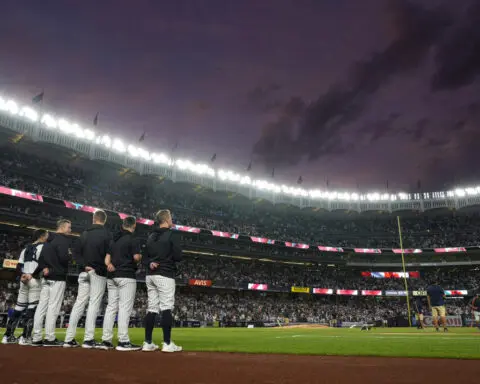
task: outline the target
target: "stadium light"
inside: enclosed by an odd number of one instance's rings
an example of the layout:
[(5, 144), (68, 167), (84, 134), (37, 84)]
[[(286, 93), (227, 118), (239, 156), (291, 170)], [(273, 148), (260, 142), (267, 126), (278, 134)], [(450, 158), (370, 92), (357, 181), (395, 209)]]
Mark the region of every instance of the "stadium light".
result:
[(5, 110), (10, 113), (14, 115), (17, 115), (19, 112), (19, 108), (17, 104), (12, 100), (8, 100), (5, 104)]
[(37, 122), (39, 117), (38, 118), (38, 114), (34, 109), (24, 106), (21, 110), (20, 115), (25, 117), (33, 122)]
[(323, 191), (316, 189), (308, 190), (297, 187), (285, 185), (279, 186), (262, 179), (252, 180), (248, 175), (222, 169), (217, 172), (207, 164), (195, 163), (186, 159), (179, 159), (175, 161), (164, 154), (150, 153), (148, 150), (131, 145), (125, 146), (119, 138), (112, 139), (107, 135), (99, 136), (92, 130), (82, 128), (77, 124), (62, 118), (58, 119), (47, 113), (40, 116), (38, 112), (27, 105), (19, 107), (18, 103), (11, 99), (0, 97), (0, 110), (14, 116), (20, 116), (32, 122), (38, 122), (47, 129), (59, 129), (63, 134), (94, 142), (98, 145), (121, 153), (125, 153), (134, 158), (140, 158), (146, 161), (171, 167), (175, 166), (181, 170), (218, 179), (227, 182), (240, 185), (247, 185), (260, 190), (284, 194), (289, 196), (334, 201), (358, 202), (363, 201), (375, 202), (402, 201), (425, 199), (440, 199), (471, 196), (480, 196), (480, 186), (461, 188), (443, 192), (421, 193), (409, 194), (401, 192), (396, 194), (382, 194), (375, 192), (364, 194), (336, 191)]
[(113, 149), (119, 152), (124, 153), (127, 151), (126, 147), (120, 139), (116, 138), (115, 140), (114, 138), (112, 145), (112, 149)]
[(45, 125), (48, 129), (56, 129), (57, 127), (57, 121), (51, 116), (47, 114), (46, 114), (42, 117), (41, 122), (41, 123)]
[(189, 171), (196, 174), (200, 175), (204, 176), (202, 175), (213, 177), (215, 176), (215, 172), (214, 169), (205, 164), (196, 164), (192, 162), (189, 160), (177, 159), (179, 160), (176, 160), (175, 164), (180, 170)]
[(85, 133), (83, 129), (77, 124), (72, 124), (73, 134), (79, 138), (85, 138)]
[(172, 166), (173, 165), (173, 161), (169, 157), (162, 153), (158, 154), (155, 154), (155, 153), (151, 155), (151, 157), (154, 162), (154, 163), (168, 165), (168, 166)]
[(138, 150), (139, 149), (132, 145), (129, 145), (127, 149), (129, 154), (131, 157), (135, 157), (139, 156)]
[(68, 135), (71, 135), (74, 131), (75, 129), (71, 123), (64, 119), (59, 119), (58, 122), (58, 126), (61, 131)]
[(93, 141), (95, 138), (95, 132), (93, 132), (93, 131), (89, 129), (85, 129), (84, 134), (85, 132), (85, 138), (88, 140)]

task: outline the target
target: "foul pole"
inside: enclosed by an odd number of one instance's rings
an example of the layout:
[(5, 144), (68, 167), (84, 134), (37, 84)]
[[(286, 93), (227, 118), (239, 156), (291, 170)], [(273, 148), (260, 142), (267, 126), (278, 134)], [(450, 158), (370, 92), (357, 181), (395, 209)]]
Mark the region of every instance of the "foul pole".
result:
[(411, 312), (409, 296), (408, 285), (406, 274), (404, 252), (402, 235), (400, 218), (401, 217), (397, 216), (397, 221), (399, 237), (399, 241), (401, 250), (402, 262), (403, 272), (403, 276), (407, 302), (408, 316), (409, 326), (411, 327), (412, 326), (411, 319)]

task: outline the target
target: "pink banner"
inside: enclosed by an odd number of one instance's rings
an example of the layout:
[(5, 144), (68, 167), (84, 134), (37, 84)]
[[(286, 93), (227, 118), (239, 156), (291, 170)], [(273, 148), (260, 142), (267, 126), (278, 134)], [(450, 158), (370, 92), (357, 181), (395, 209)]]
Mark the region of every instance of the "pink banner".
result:
[(362, 290), (361, 293), (364, 296), (380, 296), (382, 295), (382, 291), (380, 290)]
[(173, 227), (174, 229), (185, 232), (196, 233), (200, 233), (201, 230), (202, 229), (193, 227), (180, 225), (175, 224)]
[(225, 232), (211, 230), (212, 235), (217, 236), (215, 237), (220, 237), (234, 239), (238, 239), (240, 235), (236, 234)]
[(450, 248), (436, 248), (435, 247), (434, 252), (439, 253), (449, 253), (462, 252), (466, 252), (466, 248), (462, 247), (454, 247)]
[(352, 295), (354, 296), (358, 295), (358, 290), (352, 290), (338, 289), (337, 291), (336, 289), (336, 294), (339, 295)]
[(372, 249), (360, 248), (356, 248), (355, 247), (354, 252), (358, 253), (373, 254), (378, 254), (382, 253), (381, 249)]
[(93, 213), (98, 209), (94, 207), (81, 204), (67, 201), (64, 201), (65, 206), (68, 208), (78, 210), (85, 212)]
[(275, 240), (267, 239), (268, 238), (254, 237), (250, 237), (252, 242), (267, 244), (273, 245), (274, 243), (275, 245)]
[(333, 289), (317, 288), (313, 288), (313, 294), (331, 295), (333, 294)]
[(249, 283), (248, 285), (248, 289), (251, 290), (255, 290), (266, 291), (268, 290), (268, 286), (269, 285), (265, 284)]
[[(136, 222), (140, 224), (142, 224), (150, 226), (154, 224), (154, 221), (149, 219), (141, 218), (136, 218)], [(131, 217), (133, 215), (129, 215), (124, 213), (118, 213), (119, 217), (123, 220), (127, 217)]]
[(40, 195), (36, 194), (17, 190), (6, 187), (0, 186), (0, 193), (3, 194), (16, 197), (25, 199), (30, 200), (43, 202), (43, 197)]
[(382, 278), (389, 279), (397, 279), (406, 277), (407, 278), (420, 278), (420, 273), (418, 272), (406, 272), (405, 274), (402, 272), (379, 272), (375, 271), (373, 272), (361, 272), (362, 277)]
[(136, 219), (137, 223), (146, 225), (151, 226), (154, 224), (154, 221), (149, 219), (142, 218), (138, 218)]
[(343, 248), (334, 247), (322, 246), (318, 246), (318, 248), (320, 251), (331, 252), (344, 252)]
[(297, 243), (289, 242), (285, 242), (285, 246), (288, 247), (302, 249), (309, 249), (309, 245), (307, 244)]
[(445, 290), (445, 295), (448, 296), (467, 296), (468, 292), (467, 290)]
[[(409, 254), (422, 253), (422, 250), (420, 249), (404, 249), (403, 252), (405, 254)], [(400, 249), (392, 249), (393, 253), (397, 254), (401, 254), (402, 252), (402, 250)]]

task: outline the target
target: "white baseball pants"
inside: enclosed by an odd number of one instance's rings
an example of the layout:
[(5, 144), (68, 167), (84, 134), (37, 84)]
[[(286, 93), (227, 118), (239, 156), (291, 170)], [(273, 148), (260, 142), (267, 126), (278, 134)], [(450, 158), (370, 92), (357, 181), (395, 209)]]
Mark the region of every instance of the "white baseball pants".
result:
[(78, 323), (82, 316), (88, 302), (88, 307), (85, 325), (85, 331), (84, 340), (86, 341), (93, 340), (95, 331), (97, 317), (102, 298), (105, 292), (107, 278), (98, 275), (93, 271), (80, 273), (78, 280), (78, 291), (76, 300), (71, 312), (65, 340), (66, 343), (72, 341), (75, 336)]
[(159, 275), (146, 275), (146, 281), (148, 300), (148, 312), (158, 313), (165, 310), (173, 310), (175, 299), (175, 279), (170, 278)]
[(37, 305), (39, 301), (42, 287), (40, 279), (33, 279), (33, 278), (26, 283), (21, 282), (17, 299), (16, 305), (14, 309), (17, 311), (22, 311), (26, 309), (34, 309)]
[(42, 279), (41, 284), (41, 289), (39, 302), (34, 317), (33, 341), (36, 342), (42, 340), (42, 330), (44, 321), (45, 319), (45, 339), (51, 341), (55, 340), (55, 336), (56, 322), (60, 311), (64, 296), (66, 285), (66, 281), (53, 281)]
[(103, 333), (102, 340), (111, 343), (113, 338), (113, 329), (116, 315), (118, 311), (118, 341), (123, 343), (131, 341), (129, 339), (128, 331), (130, 318), (133, 308), (136, 292), (136, 280), (131, 278), (116, 278), (107, 280), (108, 302), (105, 313), (103, 327)]

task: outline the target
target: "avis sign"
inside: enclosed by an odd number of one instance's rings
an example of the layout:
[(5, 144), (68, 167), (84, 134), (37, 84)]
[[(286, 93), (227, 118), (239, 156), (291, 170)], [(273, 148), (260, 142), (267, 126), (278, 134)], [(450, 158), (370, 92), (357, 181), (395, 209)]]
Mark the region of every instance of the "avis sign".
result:
[[(462, 319), (460, 315), (455, 315), (453, 316), (448, 316), (446, 317), (447, 321), (447, 326), (450, 327), (462, 327)], [(433, 323), (432, 316), (424, 316), (424, 322), (426, 326), (433, 326)]]
[(212, 287), (212, 281), (210, 280), (191, 279), (190, 279), (189, 281), (189, 285), (192, 286)]

